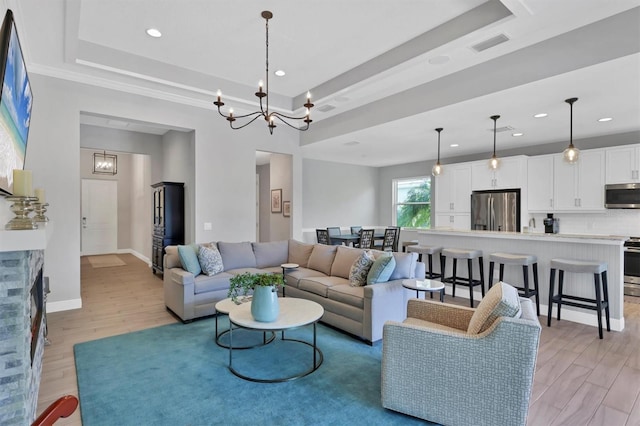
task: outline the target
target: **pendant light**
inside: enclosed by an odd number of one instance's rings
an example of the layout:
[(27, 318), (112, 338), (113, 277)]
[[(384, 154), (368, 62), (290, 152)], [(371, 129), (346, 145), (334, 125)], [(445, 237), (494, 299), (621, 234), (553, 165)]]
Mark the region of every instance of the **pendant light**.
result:
[(499, 168), (500, 164), (500, 160), (497, 158), (496, 153), (496, 125), (497, 121), (500, 117), (499, 115), (495, 115), (490, 117), (494, 122), (494, 129), (493, 150), (493, 154), (490, 160), (488, 165), (491, 170), (496, 170)]
[(574, 147), (572, 139), (573, 117), (573, 103), (579, 99), (577, 98), (569, 98), (564, 101), (570, 105), (570, 143), (568, 147), (563, 151), (563, 155), (564, 161), (570, 164), (575, 164), (578, 160), (580, 151)]
[(432, 171), (432, 176), (436, 176), (440, 175), (443, 171), (443, 169), (440, 163), (440, 134), (443, 129), (444, 128), (437, 128), (434, 130), (438, 132), (438, 148), (437, 161), (435, 165), (433, 166)]

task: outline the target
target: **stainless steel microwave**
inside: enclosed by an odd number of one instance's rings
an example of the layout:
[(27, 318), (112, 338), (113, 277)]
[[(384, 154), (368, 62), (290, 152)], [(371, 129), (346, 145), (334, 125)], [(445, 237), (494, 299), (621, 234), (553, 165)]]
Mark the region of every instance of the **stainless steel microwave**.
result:
[(627, 184), (613, 184), (605, 186), (605, 208), (612, 209), (640, 209), (640, 183), (629, 183)]

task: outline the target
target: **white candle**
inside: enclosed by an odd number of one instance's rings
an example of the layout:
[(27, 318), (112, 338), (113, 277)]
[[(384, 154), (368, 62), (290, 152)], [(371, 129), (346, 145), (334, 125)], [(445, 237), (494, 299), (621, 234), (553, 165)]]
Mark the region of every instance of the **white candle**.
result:
[(37, 188), (33, 191), (35, 192), (35, 197), (39, 198), (37, 202), (41, 204), (45, 204), (46, 203), (45, 190), (42, 188)]
[(32, 174), (30, 170), (25, 170), (13, 169), (13, 196), (32, 196)]

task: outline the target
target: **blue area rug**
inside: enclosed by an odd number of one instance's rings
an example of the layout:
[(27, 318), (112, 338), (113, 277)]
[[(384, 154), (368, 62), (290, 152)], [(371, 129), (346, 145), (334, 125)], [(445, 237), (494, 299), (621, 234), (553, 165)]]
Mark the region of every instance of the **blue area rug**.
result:
[[(272, 384), (250, 382), (237, 377), (228, 370), (229, 351), (216, 345), (214, 339), (215, 319), (206, 319), (187, 324), (174, 324), (75, 345), (74, 350), (83, 425), (342, 425), (349, 424), (394, 425), (425, 424), (420, 420), (382, 408), (380, 400), (381, 344), (371, 346), (319, 323), (317, 342), (324, 356), (324, 362), (317, 371), (297, 380)], [(310, 346), (277, 340), (263, 347), (233, 352), (233, 366), (244, 374), (268, 378), (303, 371), (312, 366), (312, 350)], [(263, 334), (242, 330), (233, 334), (234, 345), (261, 341)], [(312, 341), (312, 330), (311, 326), (286, 332), (286, 337)], [(221, 317), (219, 326), (224, 330), (228, 327), (227, 317)]]

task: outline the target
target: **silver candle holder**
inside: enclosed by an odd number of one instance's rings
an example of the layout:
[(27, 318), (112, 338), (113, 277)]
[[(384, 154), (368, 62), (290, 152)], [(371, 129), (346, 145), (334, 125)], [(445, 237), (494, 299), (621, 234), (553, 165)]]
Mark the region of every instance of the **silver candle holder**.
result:
[(49, 220), (47, 216), (45, 216), (45, 214), (49, 205), (49, 203), (36, 203), (34, 204), (34, 208), (35, 214), (33, 220), (36, 222), (48, 222)]
[(9, 196), (5, 198), (12, 203), (10, 209), (16, 216), (5, 225), (5, 230), (33, 230), (38, 229), (38, 225), (36, 223), (29, 215), (34, 209), (33, 202), (39, 199), (37, 197), (19, 196)]

